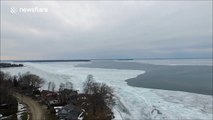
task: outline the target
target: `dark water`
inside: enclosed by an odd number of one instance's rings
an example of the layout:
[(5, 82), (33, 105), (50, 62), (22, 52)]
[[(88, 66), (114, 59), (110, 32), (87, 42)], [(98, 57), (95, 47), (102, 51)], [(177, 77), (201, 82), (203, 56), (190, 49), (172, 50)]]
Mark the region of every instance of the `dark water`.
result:
[(140, 75), (135, 78), (130, 79), (126, 80), (128, 85), (132, 86), (149, 88), (160, 89), (191, 92), (202, 94), (211, 95), (213, 94), (212, 89), (212, 66), (204, 66), (198, 65), (200, 66), (192, 65), (181, 65), (176, 66), (160, 65), (145, 64), (139, 63), (129, 62), (107, 61), (93, 61), (93, 62), (86, 64), (77, 65), (77, 67), (85, 67), (96, 68), (121, 69), (140, 70), (144, 70), (147, 72), (144, 74)]

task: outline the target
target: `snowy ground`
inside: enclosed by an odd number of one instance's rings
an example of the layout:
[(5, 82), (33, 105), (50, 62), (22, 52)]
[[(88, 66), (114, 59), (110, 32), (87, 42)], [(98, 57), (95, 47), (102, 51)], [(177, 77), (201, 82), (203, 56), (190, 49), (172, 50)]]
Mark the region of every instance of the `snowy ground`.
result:
[[(12, 75), (16, 74), (25, 72), (29, 71), (42, 77), (47, 81), (54, 81), (58, 85), (63, 82), (70, 81), (74, 84), (74, 88), (82, 92), (82, 84), (86, 79), (87, 75), (92, 74), (95, 80), (99, 82), (103, 82), (114, 88), (116, 94), (118, 99), (117, 104), (114, 108), (114, 112), (116, 117), (115, 119), (124, 119), (128, 120), (137, 119), (212, 119), (212, 96), (183, 92), (162, 90), (142, 88), (128, 86), (125, 81), (126, 79), (133, 78), (140, 74), (144, 74), (146, 71), (132, 70), (124, 70), (110, 69), (88, 68), (74, 67), (73, 63), (25, 63), (26, 67), (18, 68), (13, 68), (1, 69), (4, 71), (10, 72)], [(47, 84), (44, 84), (43, 90), (47, 88)]]
[(17, 120), (22, 120), (22, 118), (21, 117), (23, 116), (23, 112), (24, 114), (27, 110), (27, 109), (26, 105), (22, 104), (23, 103), (18, 102), (18, 112), (16, 113), (17, 115)]

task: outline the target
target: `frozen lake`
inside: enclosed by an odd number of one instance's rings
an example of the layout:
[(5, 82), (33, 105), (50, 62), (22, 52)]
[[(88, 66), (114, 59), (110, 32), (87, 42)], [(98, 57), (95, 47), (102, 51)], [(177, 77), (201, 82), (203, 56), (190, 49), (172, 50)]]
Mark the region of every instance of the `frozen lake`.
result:
[[(46, 84), (43, 86), (43, 90), (47, 88), (47, 82), (50, 81), (54, 81), (59, 87), (59, 84), (66, 81), (70, 81), (74, 84), (74, 88), (82, 92), (83, 83), (86, 79), (87, 75), (92, 74), (94, 77), (95, 81), (105, 83), (114, 88), (117, 99), (117, 103), (114, 108), (114, 112), (116, 117), (115, 119), (126, 119), (124, 120), (133, 119), (212, 119), (212, 95), (204, 95), (192, 93), (176, 91), (161, 90), (139, 87), (129, 86), (125, 80), (135, 78), (139, 75), (144, 75), (146, 74), (144, 70), (116, 69), (110, 68), (106, 69), (102, 68), (76, 67), (74, 66), (80, 63), (65, 62), (67, 63), (59, 62), (54, 63), (24, 63), (25, 67), (17, 68), (12, 68), (2, 69), (3, 71), (8, 72), (14, 75), (19, 73), (23, 73), (29, 71), (40, 76), (46, 80)], [(83, 64), (88, 64), (87, 62)]]
[(118, 69), (139, 70), (146, 71), (146, 73), (144, 74), (139, 75), (136, 77), (126, 80), (128, 85), (134, 86), (137, 87), (150, 88), (167, 90), (182, 91), (202, 94), (211, 95), (212, 95), (213, 90), (212, 89), (212, 60), (210, 59), (203, 59), (205, 60), (199, 59), (181, 59), (179, 60), (174, 59), (170, 60), (139, 60), (121, 61), (94, 61), (88, 64), (81, 64), (77, 66), (82, 67), (97, 68), (114, 69)]

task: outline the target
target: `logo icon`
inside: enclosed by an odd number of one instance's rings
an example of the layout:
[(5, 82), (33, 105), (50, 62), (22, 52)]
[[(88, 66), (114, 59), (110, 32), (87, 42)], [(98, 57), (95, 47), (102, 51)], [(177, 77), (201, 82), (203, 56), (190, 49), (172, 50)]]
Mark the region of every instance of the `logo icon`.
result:
[(11, 14), (16, 14), (18, 11), (18, 9), (14, 7), (11, 7), (10, 10)]

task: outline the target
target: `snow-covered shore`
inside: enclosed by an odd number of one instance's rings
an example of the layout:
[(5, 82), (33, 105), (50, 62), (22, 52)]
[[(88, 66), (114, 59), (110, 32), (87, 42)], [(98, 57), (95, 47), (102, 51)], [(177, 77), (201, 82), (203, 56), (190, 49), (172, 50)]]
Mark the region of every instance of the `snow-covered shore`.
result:
[[(74, 84), (74, 88), (81, 92), (83, 83), (86, 79), (87, 75), (92, 74), (97, 82), (103, 82), (113, 87), (117, 96), (117, 105), (114, 107), (115, 119), (212, 119), (212, 96), (199, 94), (176, 91), (161, 90), (155, 89), (142, 88), (136, 87), (128, 86), (125, 81), (127, 79), (136, 77), (137, 75), (144, 74), (146, 71), (138, 70), (126, 70), (110, 69), (92, 68), (74, 67), (74, 63), (25, 63), (26, 67), (16, 68), (8, 68), (2, 69), (2, 71), (9, 72), (13, 75), (17, 75), (19, 72), (22, 73), (29, 71), (42, 77), (47, 81), (53, 81), (58, 85), (63, 82), (70, 81)], [(47, 84), (43, 85), (43, 89), (47, 89)]]

